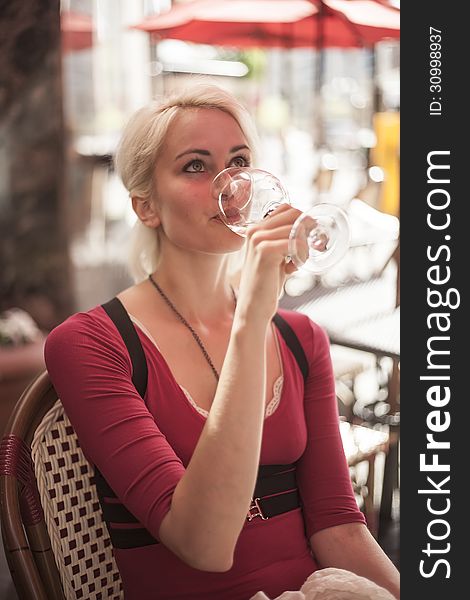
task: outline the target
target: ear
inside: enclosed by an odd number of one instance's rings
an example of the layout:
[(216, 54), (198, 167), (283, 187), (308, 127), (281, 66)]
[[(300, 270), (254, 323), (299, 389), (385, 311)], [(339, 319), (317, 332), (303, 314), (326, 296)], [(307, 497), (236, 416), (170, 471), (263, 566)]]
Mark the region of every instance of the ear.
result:
[(157, 208), (150, 198), (145, 198), (134, 196), (132, 198), (132, 205), (135, 212), (140, 221), (145, 225), (152, 228), (157, 228), (160, 224), (160, 219)]

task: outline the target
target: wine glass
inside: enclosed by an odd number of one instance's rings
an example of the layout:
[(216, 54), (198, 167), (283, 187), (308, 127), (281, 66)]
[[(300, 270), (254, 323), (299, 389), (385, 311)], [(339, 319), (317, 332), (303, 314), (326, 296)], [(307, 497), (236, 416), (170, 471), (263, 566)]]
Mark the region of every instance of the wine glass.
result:
[[(257, 223), (266, 217), (282, 203), (291, 204), (288, 193), (279, 180), (272, 174), (266, 171), (249, 167), (230, 167), (217, 174), (212, 183), (212, 196), (217, 199), (220, 217), (224, 224), (237, 234), (244, 237), (249, 226)], [(289, 255), (287, 259), (292, 261), (296, 267), (305, 269), (312, 273), (322, 273), (339, 261), (348, 249), (350, 240), (350, 230), (347, 217), (344, 211), (336, 205), (322, 203), (314, 206), (301, 214), (293, 224), (289, 238)]]

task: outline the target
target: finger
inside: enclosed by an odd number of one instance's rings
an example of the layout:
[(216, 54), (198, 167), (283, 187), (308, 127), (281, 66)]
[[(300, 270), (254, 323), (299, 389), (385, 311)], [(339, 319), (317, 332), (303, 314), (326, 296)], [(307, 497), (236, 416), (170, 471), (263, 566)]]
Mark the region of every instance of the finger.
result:
[(301, 213), (302, 212), (297, 209), (289, 207), (278, 213), (278, 209), (261, 221), (249, 227), (247, 231), (247, 235), (256, 231), (272, 229), (284, 225), (290, 225), (291, 227)]
[(288, 219), (297, 218), (301, 213), (300, 209), (295, 208), (290, 205), (286, 204), (281, 204), (266, 217), (260, 223), (273, 221), (277, 222)]
[(276, 227), (280, 226), (284, 224), (288, 224), (292, 227), (298, 218), (302, 213), (297, 209), (292, 209), (282, 214), (273, 215), (263, 220), (262, 224), (268, 227)]
[(298, 269), (294, 263), (290, 261), (285, 266), (285, 272), (288, 276), (289, 275), (293, 273), (298, 270)]
[(289, 242), (285, 239), (276, 239), (274, 240), (263, 240), (258, 243), (255, 248), (255, 252), (269, 261), (279, 262), (281, 264), (286, 265), (286, 257), (289, 256)]
[(270, 211), (270, 215), (276, 214), (280, 214), (292, 208), (292, 205), (288, 203), (284, 202), (278, 205), (274, 210)]
[(282, 225), (275, 228), (265, 229), (255, 229), (246, 234), (254, 245), (263, 241), (276, 240), (288, 240), (292, 227), (289, 223), (286, 225)]

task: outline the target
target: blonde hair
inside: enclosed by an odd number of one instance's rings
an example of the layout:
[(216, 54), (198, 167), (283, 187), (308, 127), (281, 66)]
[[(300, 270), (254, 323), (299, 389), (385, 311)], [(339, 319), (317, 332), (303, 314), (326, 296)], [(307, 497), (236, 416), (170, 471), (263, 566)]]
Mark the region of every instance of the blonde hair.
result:
[[(171, 96), (162, 102), (154, 101), (149, 105), (138, 110), (130, 119), (123, 132), (115, 157), (116, 170), (131, 197), (151, 198), (153, 188), (153, 175), (156, 161), (171, 123), (179, 112), (186, 109), (202, 108), (219, 109), (231, 115), (240, 127), (255, 157), (258, 145), (258, 138), (252, 118), (245, 107), (228, 91), (214, 84), (205, 82), (198, 82), (179, 93)], [(130, 272), (136, 282), (143, 280), (157, 268), (159, 260), (159, 244), (157, 231), (136, 220), (131, 237), (128, 263)]]

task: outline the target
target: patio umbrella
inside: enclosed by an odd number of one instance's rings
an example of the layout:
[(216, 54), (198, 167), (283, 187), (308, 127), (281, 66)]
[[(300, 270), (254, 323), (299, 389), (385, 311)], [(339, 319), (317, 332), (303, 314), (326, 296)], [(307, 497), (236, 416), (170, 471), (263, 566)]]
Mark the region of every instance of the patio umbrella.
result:
[(156, 39), (176, 39), (198, 43), (246, 48), (251, 47), (280, 48), (297, 48), (301, 47), (326, 48), (335, 47), (344, 48), (370, 46), (383, 38), (399, 38), (399, 11), (373, 0), (194, 0), (186, 3), (174, 5), (170, 11), (160, 15), (147, 17), (133, 27), (148, 32)]
[(91, 16), (73, 11), (62, 11), (60, 18), (61, 25), (62, 47), (64, 53), (67, 53), (92, 47), (93, 43), (93, 22)]
[[(375, 0), (194, 0), (174, 5), (169, 12), (155, 16), (149, 16), (132, 27), (149, 33), (154, 41), (165, 39), (176, 39), (196, 43), (243, 48), (315, 48), (318, 53), (318, 63), (314, 94), (318, 102), (323, 78), (323, 49), (328, 48), (348, 48), (369, 47), (386, 38), (400, 38), (400, 11)], [(319, 109), (317, 115), (317, 127), (320, 146), (324, 142)]]

